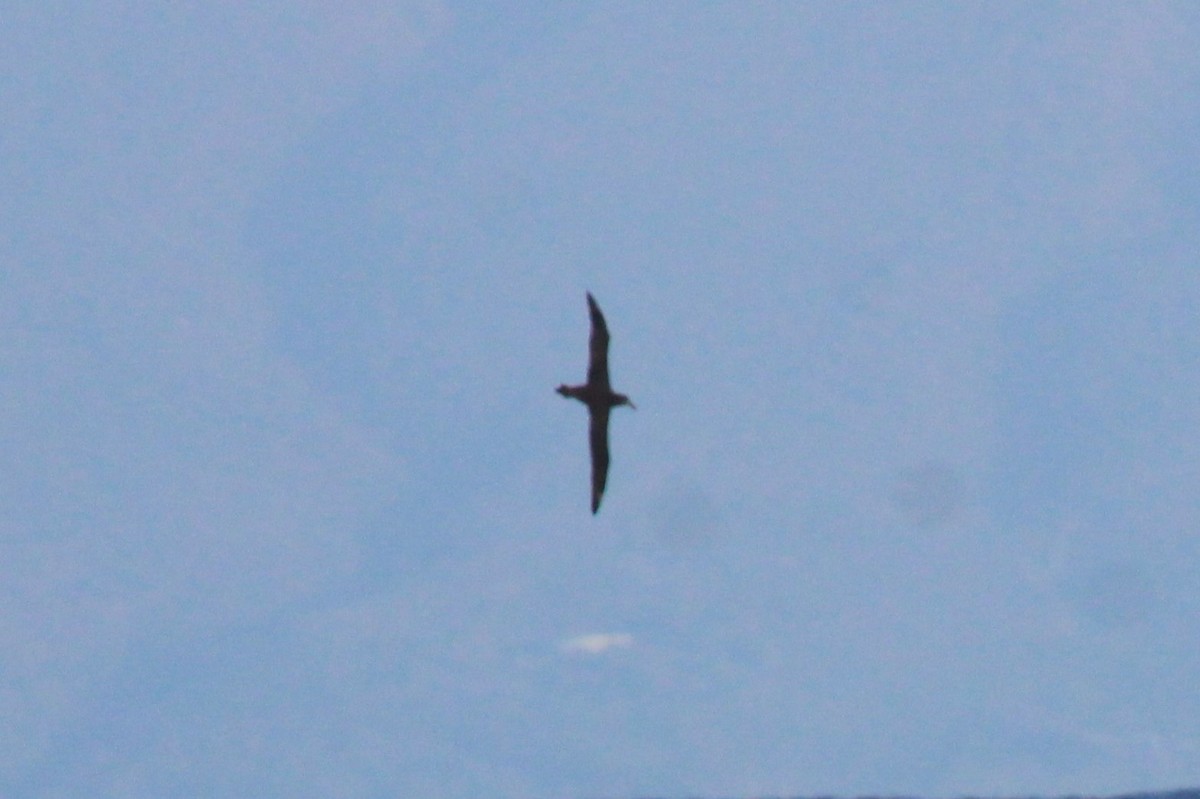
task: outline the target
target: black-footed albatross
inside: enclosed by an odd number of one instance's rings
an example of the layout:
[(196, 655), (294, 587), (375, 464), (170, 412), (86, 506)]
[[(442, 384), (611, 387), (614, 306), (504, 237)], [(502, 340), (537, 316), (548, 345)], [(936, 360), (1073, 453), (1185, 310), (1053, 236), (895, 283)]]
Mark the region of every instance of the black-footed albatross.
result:
[(604, 318), (592, 295), (588, 291), (587, 298), (591, 322), (591, 331), (589, 345), (589, 363), (586, 383), (578, 386), (561, 385), (555, 390), (564, 397), (572, 397), (587, 405), (590, 419), (590, 446), (592, 469), (592, 513), (596, 514), (605, 488), (609, 464), (608, 431), (609, 412), (611, 408), (624, 405), (637, 409), (626, 395), (614, 392), (611, 388), (607, 364), (607, 354), (610, 338)]

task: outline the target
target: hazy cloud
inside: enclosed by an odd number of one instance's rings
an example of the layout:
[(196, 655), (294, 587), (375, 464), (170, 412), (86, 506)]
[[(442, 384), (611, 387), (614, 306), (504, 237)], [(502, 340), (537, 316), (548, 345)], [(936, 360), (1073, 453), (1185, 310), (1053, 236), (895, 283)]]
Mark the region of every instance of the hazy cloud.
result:
[(561, 650), (567, 653), (575, 654), (598, 655), (614, 649), (626, 649), (632, 647), (634, 640), (632, 635), (625, 633), (593, 633), (576, 636), (563, 641), (560, 645)]

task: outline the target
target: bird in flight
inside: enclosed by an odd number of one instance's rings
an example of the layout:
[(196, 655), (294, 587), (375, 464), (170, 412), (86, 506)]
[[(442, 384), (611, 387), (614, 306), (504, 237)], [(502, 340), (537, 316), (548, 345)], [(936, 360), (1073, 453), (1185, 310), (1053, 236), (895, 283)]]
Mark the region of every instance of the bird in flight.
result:
[(572, 397), (587, 405), (590, 419), (589, 435), (592, 470), (592, 514), (598, 510), (605, 487), (609, 465), (608, 422), (611, 408), (624, 405), (637, 409), (626, 395), (614, 392), (611, 388), (607, 363), (607, 354), (610, 338), (605, 320), (595, 300), (589, 291), (587, 299), (591, 323), (589, 346), (589, 363), (586, 383), (578, 386), (561, 385), (555, 390), (564, 397)]

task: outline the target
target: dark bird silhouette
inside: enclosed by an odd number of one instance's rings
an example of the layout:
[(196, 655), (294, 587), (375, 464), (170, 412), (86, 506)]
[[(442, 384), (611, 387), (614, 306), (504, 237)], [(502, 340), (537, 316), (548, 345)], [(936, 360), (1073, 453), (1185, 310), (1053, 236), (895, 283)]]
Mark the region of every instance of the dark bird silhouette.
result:
[(587, 405), (590, 419), (589, 437), (592, 467), (592, 514), (598, 510), (605, 487), (609, 465), (608, 424), (610, 410), (614, 407), (624, 405), (637, 409), (626, 395), (614, 392), (611, 388), (607, 363), (607, 355), (610, 338), (605, 320), (590, 291), (587, 295), (591, 326), (587, 383), (576, 386), (561, 385), (555, 390), (564, 397), (572, 397)]

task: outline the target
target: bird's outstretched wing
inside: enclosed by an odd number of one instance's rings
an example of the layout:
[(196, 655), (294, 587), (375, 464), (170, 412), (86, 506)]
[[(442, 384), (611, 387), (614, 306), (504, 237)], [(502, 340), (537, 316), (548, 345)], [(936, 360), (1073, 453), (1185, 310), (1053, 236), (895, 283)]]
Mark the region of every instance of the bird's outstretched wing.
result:
[(597, 406), (590, 408), (590, 424), (589, 431), (592, 468), (592, 511), (594, 515), (598, 510), (605, 487), (609, 465), (608, 430), (609, 408)]
[(610, 339), (605, 320), (595, 300), (589, 292), (587, 298), (591, 323), (591, 331), (589, 345), (589, 363), (587, 377), (588, 385), (596, 388), (607, 390), (610, 384), (607, 363), (607, 354)]

